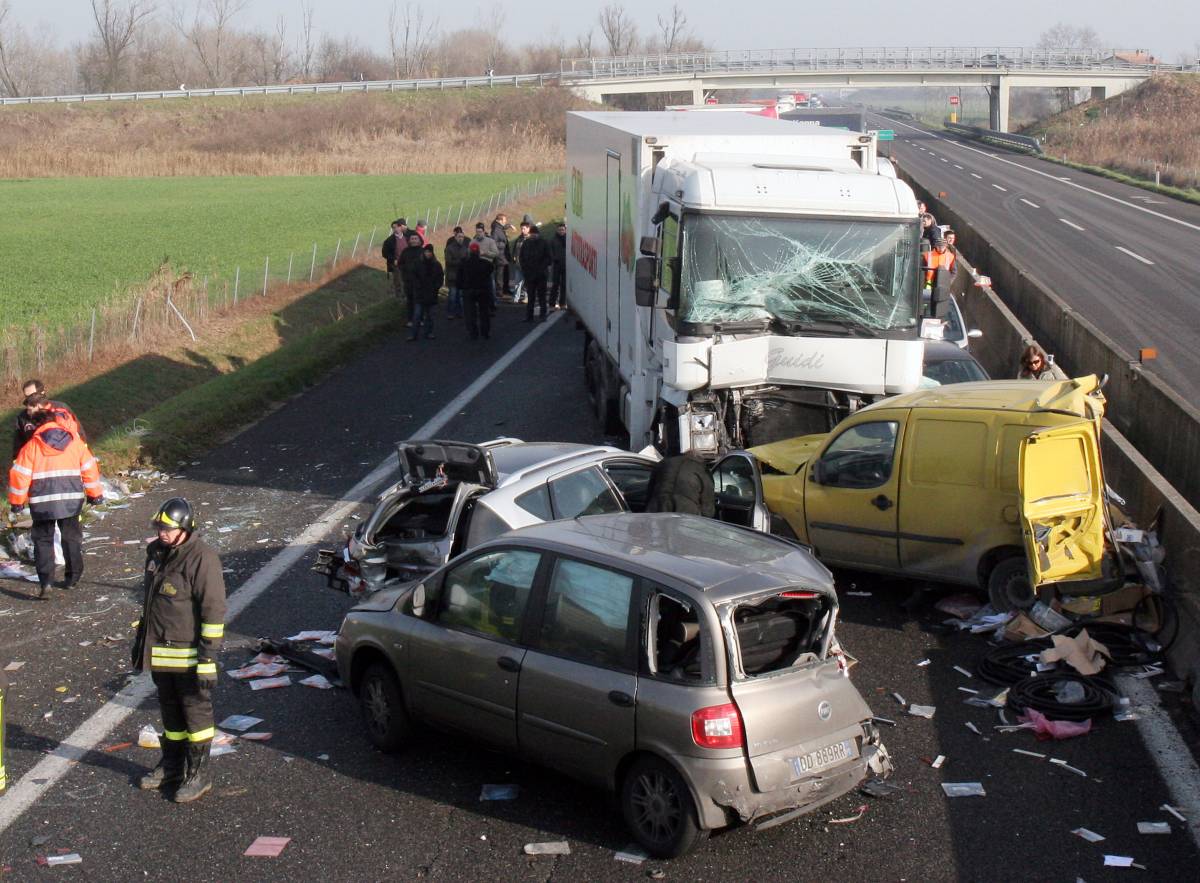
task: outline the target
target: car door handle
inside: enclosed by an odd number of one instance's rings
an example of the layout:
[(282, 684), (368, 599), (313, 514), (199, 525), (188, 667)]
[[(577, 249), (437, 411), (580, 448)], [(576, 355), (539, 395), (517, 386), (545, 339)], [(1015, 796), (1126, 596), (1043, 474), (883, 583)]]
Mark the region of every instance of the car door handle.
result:
[(883, 494), (879, 494), (870, 501), (874, 506), (881, 510), (885, 511), (894, 505), (892, 500)]
[(621, 691), (613, 690), (608, 693), (608, 699), (614, 704), (623, 707), (630, 707), (634, 705), (634, 698), (628, 694)]
[(513, 672), (518, 672), (522, 666), (519, 661), (510, 657), (502, 656), (497, 659), (497, 663), (500, 668), (506, 671)]

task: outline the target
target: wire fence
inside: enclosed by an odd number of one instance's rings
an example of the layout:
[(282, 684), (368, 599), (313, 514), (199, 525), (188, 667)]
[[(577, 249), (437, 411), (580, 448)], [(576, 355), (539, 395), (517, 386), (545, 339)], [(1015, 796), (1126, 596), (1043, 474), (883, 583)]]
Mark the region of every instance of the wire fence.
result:
[[(286, 261), (265, 256), (261, 263), (234, 265), (221, 274), (200, 275), (164, 264), (148, 280), (93, 306), (75, 322), (48, 328), (38, 323), (5, 329), (0, 339), (0, 350), (6, 386), (13, 387), (24, 379), (130, 352), (143, 352), (154, 344), (182, 338), (196, 341), (208, 322), (254, 303), (270, 293), (295, 286), (311, 287), (352, 265), (361, 265), (380, 257), (383, 240), (390, 234), (389, 221), (332, 241), (311, 243), (288, 253)], [(426, 237), (478, 220), (488, 221), (502, 208), (537, 198), (562, 185), (562, 174), (549, 174), (503, 189), (481, 199), (428, 207), (404, 207), (399, 215), (427, 220)]]

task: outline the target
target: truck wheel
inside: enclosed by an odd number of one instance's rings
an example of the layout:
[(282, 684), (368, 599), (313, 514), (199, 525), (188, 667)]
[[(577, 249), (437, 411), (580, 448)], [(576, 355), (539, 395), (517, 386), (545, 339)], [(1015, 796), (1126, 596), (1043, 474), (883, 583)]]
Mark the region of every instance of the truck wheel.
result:
[(991, 605), (997, 612), (1007, 612), (1015, 610), (1026, 610), (1032, 607), (1036, 600), (1036, 594), (1029, 579), (1025, 558), (1015, 556), (1002, 559), (992, 570), (988, 579), (988, 592)]
[(627, 825), (634, 838), (653, 857), (663, 859), (675, 858), (689, 852), (708, 833), (698, 824), (696, 807), (686, 783), (675, 769), (659, 758), (646, 756), (635, 761), (624, 778), (621, 790), (621, 807)]
[(370, 666), (364, 675), (359, 688), (359, 700), (370, 741), (379, 749), (388, 753), (398, 751), (408, 739), (412, 729), (410, 721), (404, 706), (399, 682), (390, 667), (378, 662)]

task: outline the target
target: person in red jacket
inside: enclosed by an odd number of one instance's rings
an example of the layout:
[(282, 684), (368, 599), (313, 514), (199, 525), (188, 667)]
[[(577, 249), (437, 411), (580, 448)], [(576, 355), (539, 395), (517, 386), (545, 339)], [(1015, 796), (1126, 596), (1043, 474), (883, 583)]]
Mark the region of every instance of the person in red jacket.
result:
[(35, 553), (35, 566), (39, 580), (41, 598), (53, 581), (55, 570), (54, 541), (55, 527), (59, 530), (66, 567), (61, 589), (71, 589), (83, 575), (82, 534), (78, 518), (85, 500), (95, 505), (103, 502), (103, 491), (97, 462), (85, 443), (61, 423), (53, 410), (38, 410), (33, 416), (38, 425), (32, 437), (22, 448), (9, 471), (8, 501), (13, 516), (20, 515), (28, 504), (33, 523), (31, 532)]
[(32, 436), (38, 425), (32, 418), (37, 410), (49, 410), (58, 412), (59, 422), (72, 433), (78, 435), (86, 444), (87, 438), (76, 416), (65, 403), (51, 400), (46, 396), (44, 384), (39, 379), (29, 379), (22, 385), (23, 409), (18, 411), (16, 415), (13, 435), (12, 458), (15, 460), (21, 448)]

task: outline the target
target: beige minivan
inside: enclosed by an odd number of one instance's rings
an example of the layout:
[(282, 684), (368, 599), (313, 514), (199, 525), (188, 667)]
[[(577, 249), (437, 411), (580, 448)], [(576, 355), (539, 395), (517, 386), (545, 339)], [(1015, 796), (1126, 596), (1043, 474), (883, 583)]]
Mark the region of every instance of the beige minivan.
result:
[(955, 384), (893, 397), (858, 411), (827, 434), (805, 436), (729, 454), (713, 468), (719, 518), (793, 537), (811, 546), (825, 564), (980, 586), (999, 611), (1032, 606), (1036, 587), (1054, 582), (1065, 593), (1100, 594), (1107, 586), (1103, 569), (1107, 529), (1099, 441), (1104, 404), (1095, 376), (1063, 381), (995, 381)]

